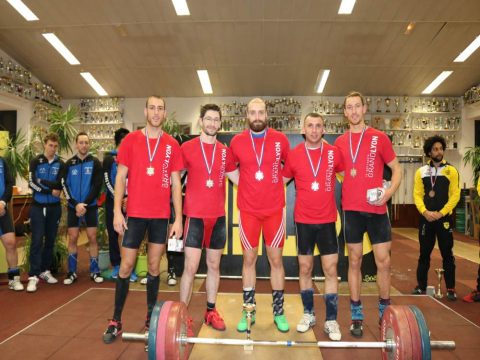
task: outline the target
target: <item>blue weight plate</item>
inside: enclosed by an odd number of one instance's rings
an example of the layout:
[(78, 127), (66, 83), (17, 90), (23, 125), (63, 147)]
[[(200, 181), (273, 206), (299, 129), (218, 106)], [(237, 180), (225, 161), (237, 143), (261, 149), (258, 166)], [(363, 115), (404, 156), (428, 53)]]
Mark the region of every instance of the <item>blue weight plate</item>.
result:
[(151, 315), (149, 328), (148, 339), (148, 360), (156, 360), (156, 347), (158, 319), (159, 319), (160, 311), (164, 303), (163, 301), (159, 301), (155, 305)]
[(414, 314), (416, 318), (420, 333), (421, 342), (422, 346), (422, 360), (431, 360), (430, 334), (429, 330), (422, 312), (417, 306), (411, 305), (410, 304), (410, 308)]

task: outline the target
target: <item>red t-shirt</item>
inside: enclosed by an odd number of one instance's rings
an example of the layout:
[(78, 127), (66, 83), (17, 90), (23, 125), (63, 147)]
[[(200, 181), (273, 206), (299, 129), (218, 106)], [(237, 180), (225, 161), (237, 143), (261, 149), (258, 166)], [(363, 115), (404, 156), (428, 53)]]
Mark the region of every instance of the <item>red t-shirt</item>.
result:
[[(188, 173), (185, 197), (183, 210), (184, 214), (190, 217), (201, 218), (211, 218), (225, 216), (225, 173), (233, 171), (237, 168), (232, 155), (228, 147), (218, 141), (216, 142), (215, 153), (215, 157), (212, 166), (212, 157), (214, 148), (214, 144), (209, 144), (203, 143), (206, 158), (208, 165), (212, 169), (209, 177), (201, 147), (200, 136), (182, 144), (181, 148), (184, 166)], [(207, 187), (207, 182), (210, 178), (212, 182), (212, 187)]]
[(248, 212), (261, 215), (270, 215), (285, 206), (285, 200), (284, 187), (282, 175), (282, 161), (285, 161), (289, 151), (289, 143), (287, 137), (282, 133), (268, 127), (265, 140), (263, 160), (260, 169), (263, 174), (263, 178), (260, 182), (255, 176), (259, 168), (257, 161), (256, 154), (260, 157), (262, 145), (264, 138), (254, 138), (256, 153), (253, 148), (249, 129), (233, 137), (230, 146), (232, 152), (235, 160), (239, 165), (240, 176), (238, 190), (237, 204), (239, 209)]
[[(295, 178), (296, 197), (294, 215), (295, 222), (310, 224), (319, 224), (335, 222), (337, 218), (337, 211), (335, 197), (335, 190), (336, 172), (341, 172), (343, 169), (341, 154), (335, 146), (324, 143), (322, 148), (308, 150), (315, 171), (321, 156), (320, 166), (316, 178), (314, 175), (308, 158), (306, 152), (305, 143), (299, 143), (289, 154), (283, 172), (285, 178)], [(315, 183), (313, 187), (319, 186), (317, 191), (312, 191), (312, 183)]]
[[(131, 217), (148, 218), (170, 218), (170, 177), (172, 172), (181, 171), (183, 168), (183, 164), (180, 147), (177, 141), (168, 134), (164, 132), (161, 137), (157, 150), (152, 162), (152, 166), (155, 173), (151, 176), (147, 174), (147, 169), (150, 165), (146, 141), (146, 137), (140, 129), (127, 135), (120, 145), (117, 157), (118, 163), (128, 167), (128, 192), (127, 215)], [(149, 139), (151, 152), (153, 154), (157, 139)]]
[[(341, 152), (345, 166), (345, 175), (342, 187), (342, 206), (343, 210), (361, 211), (365, 212), (381, 214), (386, 213), (387, 209), (386, 205), (380, 206), (375, 206), (368, 203), (366, 195), (368, 189), (382, 187), (384, 165), (389, 163), (395, 159), (396, 155), (391, 142), (385, 133), (375, 129), (368, 127), (365, 132), (354, 167), (350, 151), (349, 131), (336, 139), (335, 144)], [(362, 133), (352, 133), (352, 151), (354, 155)], [(356, 177), (350, 175), (353, 167), (356, 171)]]

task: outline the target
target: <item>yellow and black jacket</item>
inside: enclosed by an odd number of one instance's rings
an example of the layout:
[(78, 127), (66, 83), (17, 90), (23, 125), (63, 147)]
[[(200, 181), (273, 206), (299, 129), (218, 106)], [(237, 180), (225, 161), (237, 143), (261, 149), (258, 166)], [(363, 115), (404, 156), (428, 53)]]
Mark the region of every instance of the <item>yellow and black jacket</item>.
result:
[(440, 211), (444, 216), (451, 214), (459, 200), (460, 196), (459, 179), (459, 175), (456, 168), (444, 160), (442, 161), (437, 170), (437, 177), (433, 188), (435, 195), (433, 198), (428, 195), (432, 189), (431, 178), (435, 179), (435, 168), (430, 160), (427, 164), (417, 169), (415, 176), (413, 194), (416, 207), (421, 214), (427, 210), (432, 211)]

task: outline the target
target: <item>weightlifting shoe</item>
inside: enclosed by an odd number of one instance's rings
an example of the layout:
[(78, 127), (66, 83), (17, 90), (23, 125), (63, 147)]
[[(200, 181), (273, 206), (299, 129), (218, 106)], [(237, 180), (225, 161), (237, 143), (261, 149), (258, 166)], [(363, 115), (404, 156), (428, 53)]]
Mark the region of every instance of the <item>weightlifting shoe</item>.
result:
[(447, 289), (447, 298), (451, 301), (456, 301), (457, 299), (457, 297), (455, 289)]
[(49, 270), (47, 270), (43, 272), (39, 275), (39, 278), (46, 282), (46, 283), (50, 284), (54, 284), (58, 283), (58, 280), (53, 276)]
[(28, 292), (33, 292), (37, 291), (37, 287), (39, 280), (40, 279), (36, 276), (32, 276), (28, 278), (28, 282), (26, 290)]
[(341, 339), (341, 334), (340, 330), (339, 325), (336, 320), (329, 320), (325, 322), (324, 327), (324, 332), (328, 335), (330, 340), (335, 341), (340, 341)]
[(20, 276), (19, 275), (14, 276), (12, 280), (11, 278), (8, 282), (9, 289), (16, 291), (23, 291), (24, 289), (24, 287), (20, 280)]
[(70, 285), (74, 283), (77, 279), (77, 274), (74, 272), (68, 272), (66, 278), (63, 280), (63, 284), (66, 285)]
[(296, 328), (297, 332), (304, 333), (314, 326), (316, 325), (316, 319), (314, 314), (312, 313), (304, 313), (302, 318), (299, 323), (298, 323)]
[(95, 282), (96, 283), (102, 283), (104, 282), (104, 278), (101, 275), (101, 273), (91, 273), (90, 276), (91, 280)]
[(107, 328), (103, 335), (103, 340), (105, 344), (109, 344), (113, 342), (116, 338), (116, 337), (122, 333), (122, 322), (111, 319), (109, 323)]
[(363, 321), (361, 320), (352, 320), (352, 322), (350, 328), (350, 332), (352, 336), (359, 338), (363, 336)]
[(205, 323), (206, 325), (210, 325), (213, 329), (221, 331), (224, 331), (226, 328), (224, 321), (220, 314), (218, 313), (216, 309), (214, 309), (210, 311), (207, 310), (204, 316)]
[[(238, 324), (237, 325), (237, 331), (239, 332), (243, 332), (247, 331), (247, 317), (246, 312), (244, 309), (242, 312), (242, 316)], [(251, 318), (251, 325), (254, 325), (255, 323), (255, 312), (253, 312)]]
[(280, 315), (278, 315), (274, 316), (274, 322), (277, 328), (280, 332), (288, 332), (289, 330), (289, 326), (286, 318), (284, 314)]
[(177, 283), (176, 275), (173, 269), (169, 269), (168, 275), (167, 278), (167, 284), (170, 286), (175, 286)]

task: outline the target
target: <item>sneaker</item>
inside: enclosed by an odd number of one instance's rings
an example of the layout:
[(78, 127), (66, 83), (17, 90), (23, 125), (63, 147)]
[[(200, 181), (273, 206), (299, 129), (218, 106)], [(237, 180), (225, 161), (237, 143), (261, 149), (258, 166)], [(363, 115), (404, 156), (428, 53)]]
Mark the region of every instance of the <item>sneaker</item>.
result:
[(480, 300), (480, 291), (476, 290), (473, 290), (471, 293), (463, 297), (463, 301), (468, 303), (479, 302)]
[(138, 279), (138, 275), (134, 272), (136, 271), (132, 271), (131, 275), (130, 276), (130, 282), (136, 282)]
[(175, 286), (177, 283), (176, 275), (172, 268), (170, 269), (168, 273), (167, 282), (168, 285), (171, 286)]
[(426, 294), (426, 291), (421, 289), (421, 288), (417, 286), (417, 287), (414, 288), (411, 293), (413, 295), (422, 295)]
[(297, 332), (304, 333), (314, 326), (316, 323), (316, 319), (314, 314), (306, 313), (304, 313), (302, 318), (298, 324), (296, 328)]
[(118, 265), (114, 265), (116, 266), (113, 266), (110, 277), (113, 279), (117, 279), (118, 278), (119, 270), (120, 266)]
[(274, 316), (274, 322), (280, 332), (288, 332), (289, 330), (289, 326), (286, 318), (284, 314), (280, 315)]
[(68, 272), (66, 278), (63, 280), (63, 284), (66, 285), (70, 285), (74, 283), (77, 279), (77, 274), (74, 272)]
[(109, 344), (113, 342), (116, 338), (116, 337), (122, 333), (122, 322), (111, 319), (109, 323), (107, 328), (103, 335), (103, 341), (105, 344)]
[(338, 322), (335, 320), (330, 320), (325, 322), (324, 327), (324, 332), (328, 335), (330, 340), (335, 341), (340, 341), (341, 339), (341, 334)]
[(104, 282), (104, 278), (102, 277), (101, 273), (91, 273), (90, 276), (91, 280), (95, 282), (96, 283), (102, 283)]
[[(245, 332), (247, 329), (247, 317), (246, 312), (244, 309), (242, 312), (242, 316), (238, 324), (237, 325), (237, 331), (240, 332)], [(251, 325), (254, 325), (255, 323), (255, 312), (252, 313), (251, 321)]]
[(351, 335), (358, 338), (363, 336), (363, 324), (362, 326), (363, 321), (361, 320), (352, 320), (352, 322), (350, 328)]
[(40, 279), (36, 276), (32, 276), (28, 278), (28, 282), (26, 290), (28, 292), (33, 292), (37, 291), (37, 287), (39, 280)]
[(193, 330), (193, 319), (190, 317), (188, 317), (187, 320), (187, 337), (195, 337), (195, 334)]
[(147, 283), (147, 278), (145, 277), (146, 278), (142, 278), (140, 282), (141, 285), (146, 285)]
[(210, 311), (206, 311), (206, 312), (204, 316), (205, 323), (206, 325), (210, 325), (213, 329), (221, 331), (224, 331), (226, 328), (225, 323), (223, 319), (216, 309), (214, 309)]
[[(9, 280), (8, 283), (9, 289), (16, 291), (23, 291), (24, 289), (24, 287), (20, 280), (20, 276), (18, 275), (17, 275), (12, 278), (14, 279)], [(36, 288), (36, 285), (35, 286)]]
[(455, 301), (457, 300), (457, 296), (455, 290), (456, 289), (447, 289), (447, 298), (451, 301)]
[(47, 270), (43, 272), (39, 275), (39, 278), (45, 281), (46, 283), (50, 284), (54, 284), (58, 283), (58, 280), (53, 276), (49, 270)]

